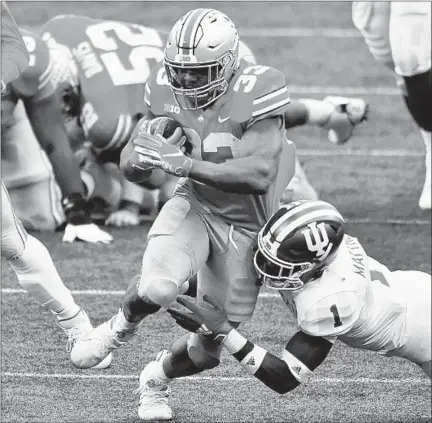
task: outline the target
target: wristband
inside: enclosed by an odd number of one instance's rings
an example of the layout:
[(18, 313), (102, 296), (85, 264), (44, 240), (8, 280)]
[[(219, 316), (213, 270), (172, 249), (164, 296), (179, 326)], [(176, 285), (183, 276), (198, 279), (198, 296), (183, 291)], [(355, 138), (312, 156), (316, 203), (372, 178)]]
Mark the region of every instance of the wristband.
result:
[(237, 330), (233, 329), (232, 329), (225, 338), (222, 342), (222, 343), (227, 349), (231, 354), (234, 354), (241, 350), (246, 344), (247, 343), (247, 339), (242, 336)]
[(292, 374), (298, 381), (302, 383), (306, 382), (310, 375), (312, 375), (312, 371), (301, 361), (296, 357), (288, 351), (284, 349), (282, 354), (282, 358), (286, 363)]

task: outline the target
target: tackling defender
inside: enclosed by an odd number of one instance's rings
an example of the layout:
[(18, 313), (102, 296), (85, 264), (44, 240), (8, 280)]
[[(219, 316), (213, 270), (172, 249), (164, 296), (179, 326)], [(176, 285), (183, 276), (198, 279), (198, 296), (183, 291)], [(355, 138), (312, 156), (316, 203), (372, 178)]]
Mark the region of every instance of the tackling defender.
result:
[[(230, 320), (236, 326), (250, 318), (254, 310), (259, 290), (253, 279), (253, 248), (258, 230), (278, 206), (281, 195), (294, 173), (295, 163), (295, 146), (285, 138), (284, 112), (290, 101), (283, 73), (271, 67), (254, 65), (239, 59), (239, 37), (233, 22), (221, 12), (209, 9), (195, 9), (179, 19), (169, 34), (165, 50), (165, 66), (158, 67), (150, 77), (146, 87), (145, 101), (149, 112), (138, 124), (121, 156), (121, 165), (130, 180), (141, 181), (148, 177), (155, 168), (181, 178), (174, 194), (165, 204), (150, 230), (140, 273), (130, 284), (119, 312), (75, 345), (72, 351), (72, 361), (78, 368), (87, 368), (96, 364), (113, 350), (131, 340), (147, 317), (174, 301), (185, 281), (198, 273), (198, 299), (208, 293), (223, 302)], [(219, 365), (221, 346), (205, 337), (189, 334), (177, 341), (169, 358), (172, 378), (191, 375)], [(168, 395), (148, 380), (141, 380), (139, 417), (143, 420), (172, 418), (170, 407), (160, 408), (156, 395)], [(161, 136), (168, 117), (177, 121), (179, 126), (171, 135)]]
[[(244, 369), (279, 394), (285, 394), (308, 380), (314, 370), (324, 361), (337, 339), (351, 347), (373, 351), (389, 357), (402, 357), (420, 366), (431, 378), (431, 275), (418, 271), (391, 271), (385, 266), (368, 256), (357, 239), (345, 234), (345, 222), (339, 212), (330, 204), (322, 201), (298, 201), (282, 207), (269, 220), (258, 235), (258, 243), (254, 258), (255, 267), (264, 286), (279, 291), (282, 298), (297, 320), (299, 331), (288, 341), (280, 359), (244, 337), (229, 323), (221, 302), (208, 296), (205, 307), (194, 304), (183, 298), (176, 300), (193, 313), (171, 309), (167, 310), (180, 326), (193, 332), (207, 331), (209, 339), (217, 341), (232, 354)], [(166, 364), (160, 360), (148, 364), (143, 373), (146, 378), (154, 377), (164, 385), (169, 382), (164, 371)]]
[[(1, 256), (5, 258), (16, 274), (20, 285), (42, 305), (47, 307), (57, 318), (59, 325), (68, 337), (68, 351), (77, 340), (91, 330), (92, 326), (86, 313), (75, 302), (70, 292), (63, 283), (51, 259), (49, 252), (41, 242), (27, 233), (19, 220), (16, 216), (6, 189), (2, 181), (1, 186), (1, 224)], [(20, 77), (20, 72), (25, 72), (22, 63), (29, 60), (29, 56), (23, 39), (12, 17), (2, 1), (2, 14), (7, 12), (7, 16), (2, 16), (2, 73), (2, 82), (8, 83)], [(111, 355), (96, 367), (103, 368), (109, 366), (111, 361)], [(4, 37), (9, 41), (4, 43)], [(30, 55), (30, 66), (32, 65)]]
[(110, 242), (113, 238), (91, 222), (85, 199), (78, 166), (71, 152), (51, 77), (52, 65), (47, 47), (37, 35), (25, 30), (20, 30), (29, 54), (29, 66), (19, 77), (6, 85), (1, 99), (2, 115), (1, 129), (2, 135), (2, 175), (18, 217), (26, 228), (40, 230), (53, 230), (66, 221), (66, 226), (63, 240), (71, 242), (78, 239), (89, 242)]
[(369, 49), (374, 58), (388, 67), (394, 75), (409, 112), (416, 123), (423, 138), (426, 149), (425, 165), (426, 171), (424, 184), (419, 200), (419, 208), (426, 210), (431, 210), (431, 142), (432, 120), (430, 109), (432, 102), (431, 43), (431, 2), (353, 2), (352, 11), (352, 17), (354, 24), (362, 34)]
[[(163, 59), (162, 45), (167, 35), (151, 28), (123, 22), (100, 20), (74, 15), (60, 15), (45, 23), (42, 31), (43, 37), (53, 52), (57, 79), (60, 83), (63, 111), (70, 124), (77, 123), (75, 133), (81, 132), (81, 137), (90, 141), (100, 160), (118, 162), (120, 151), (128, 140), (135, 124), (147, 111), (142, 101), (145, 84), (152, 68)], [(289, 128), (305, 124), (317, 125), (329, 131), (329, 140), (340, 145), (349, 139), (355, 126), (366, 117), (367, 107), (363, 100), (339, 97), (329, 97), (321, 101), (306, 98), (291, 102), (285, 114), (285, 128)], [(139, 207), (144, 191), (126, 180), (124, 184), (125, 191), (118, 211), (112, 213), (106, 223), (117, 226), (136, 225), (139, 221)], [(316, 199), (317, 195), (297, 160), (295, 174), (283, 197), (283, 201), (301, 198)], [(150, 180), (145, 181), (142, 187), (161, 189), (161, 202), (165, 202), (172, 192), (172, 186), (177, 182), (177, 178), (155, 171)], [(244, 42), (240, 41), (239, 56), (256, 65), (256, 60), (252, 52)], [(87, 172), (96, 179), (95, 186), (97, 190), (99, 178), (94, 176), (100, 166), (94, 166)]]

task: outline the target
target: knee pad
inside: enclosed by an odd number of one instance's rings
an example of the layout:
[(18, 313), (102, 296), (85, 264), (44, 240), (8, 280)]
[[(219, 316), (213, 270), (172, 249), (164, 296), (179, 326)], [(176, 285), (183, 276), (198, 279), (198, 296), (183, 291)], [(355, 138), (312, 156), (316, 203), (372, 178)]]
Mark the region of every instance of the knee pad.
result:
[(405, 87), (404, 99), (408, 110), (419, 127), (430, 132), (432, 131), (432, 119), (430, 115), (430, 106), (432, 103), (432, 73), (430, 68), (427, 72), (417, 75), (409, 77), (404, 77)]
[(162, 236), (152, 236), (149, 240), (143, 259), (141, 273), (141, 277), (138, 286), (138, 293), (141, 298), (147, 298), (156, 304), (166, 308), (175, 300), (183, 284), (191, 275), (191, 270), (192, 266), (190, 257), (181, 243), (175, 236)]
[(3, 233), (1, 239), (1, 256), (8, 260), (12, 260), (20, 258), (24, 251), (26, 246), (27, 237), (27, 233), (24, 229), (20, 223), (18, 224), (21, 225), (21, 229), (17, 229), (13, 231), (7, 233)]
[(138, 293), (138, 287), (140, 280), (140, 275), (136, 275), (132, 280), (124, 296), (123, 301), (123, 311), (127, 320), (131, 322), (137, 317), (141, 319), (144, 316), (155, 313), (162, 307), (145, 298), (140, 297)]
[(191, 334), (187, 342), (187, 351), (190, 359), (198, 368), (206, 370), (211, 369), (218, 366), (220, 362), (220, 357), (222, 349), (222, 345), (204, 336), (195, 334)]
[(179, 293), (179, 289), (176, 283), (169, 279), (157, 278), (147, 283), (145, 289), (144, 293), (138, 294), (142, 297), (144, 302), (146, 297), (155, 304), (159, 305), (159, 306), (164, 308), (168, 308), (170, 304), (174, 301)]

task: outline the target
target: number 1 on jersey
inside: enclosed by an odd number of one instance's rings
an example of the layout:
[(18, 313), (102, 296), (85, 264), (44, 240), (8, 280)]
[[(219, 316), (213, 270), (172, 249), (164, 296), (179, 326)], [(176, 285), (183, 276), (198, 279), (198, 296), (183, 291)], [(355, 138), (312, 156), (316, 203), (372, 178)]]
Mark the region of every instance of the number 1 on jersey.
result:
[(334, 320), (334, 327), (337, 327), (342, 326), (342, 322), (340, 318), (338, 309), (337, 308), (336, 304), (333, 304), (330, 308), (331, 313), (333, 314)]

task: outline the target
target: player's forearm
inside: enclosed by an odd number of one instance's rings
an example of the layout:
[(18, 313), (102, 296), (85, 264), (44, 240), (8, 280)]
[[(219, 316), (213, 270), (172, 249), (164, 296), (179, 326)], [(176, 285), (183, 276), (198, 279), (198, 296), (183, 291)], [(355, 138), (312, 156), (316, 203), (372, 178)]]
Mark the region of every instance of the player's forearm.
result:
[(58, 111), (51, 108), (50, 99), (47, 98), (35, 104), (27, 104), (26, 109), (34, 132), (42, 148), (46, 153), (51, 163), (58, 184), (64, 197), (68, 197), (71, 193), (77, 193), (84, 194), (83, 186), (81, 181), (80, 172), (78, 164), (73, 156), (65, 129)]
[(241, 365), (244, 369), (274, 391), (280, 394), (284, 394), (294, 389), (301, 383), (291, 372), (286, 362), (267, 351), (263, 348), (250, 342), (234, 329), (228, 335), (223, 344), (227, 349)]
[(2, 2), (1, 33), (1, 61), (2, 63), (1, 80), (6, 84), (19, 77), (22, 72), (28, 67), (29, 61), (29, 55), (23, 39), (13, 18), (4, 2)]
[(276, 167), (271, 165), (266, 158), (252, 157), (236, 159), (230, 160), (224, 163), (218, 164), (210, 162), (193, 160), (193, 162), (189, 177), (199, 182), (204, 183), (222, 191), (241, 194), (265, 194), (275, 177), (276, 171)]

